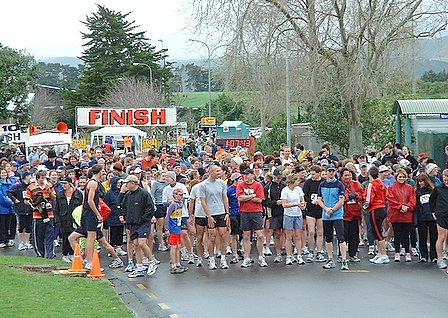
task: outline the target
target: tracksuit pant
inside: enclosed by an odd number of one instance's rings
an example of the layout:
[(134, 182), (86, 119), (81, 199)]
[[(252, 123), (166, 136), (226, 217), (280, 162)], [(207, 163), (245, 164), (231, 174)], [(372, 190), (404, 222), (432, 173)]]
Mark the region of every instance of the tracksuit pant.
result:
[(53, 240), (54, 223), (52, 218), (48, 223), (44, 223), (42, 219), (34, 219), (34, 229), (33, 233), (34, 247), (36, 253), (38, 257), (46, 258), (44, 257), (51, 259), (55, 257), (54, 251)]

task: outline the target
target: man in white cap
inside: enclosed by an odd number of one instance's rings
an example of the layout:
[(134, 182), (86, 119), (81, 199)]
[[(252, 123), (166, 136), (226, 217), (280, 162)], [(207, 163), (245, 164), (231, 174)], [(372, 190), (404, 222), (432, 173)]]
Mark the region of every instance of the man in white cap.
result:
[[(182, 260), (186, 260), (190, 264), (194, 264), (194, 259), (193, 248), (190, 237), (188, 233), (188, 225), (187, 225), (189, 214), (187, 204), (182, 205), (182, 215), (181, 234), (182, 246), (181, 250)], [(168, 171), (165, 175), (165, 179), (168, 184), (163, 190), (162, 195), (162, 201), (165, 206), (169, 206), (169, 205), (173, 199), (173, 191), (179, 188), (183, 190), (185, 200), (189, 199), (189, 193), (185, 185), (176, 181), (176, 173), (173, 171)]]

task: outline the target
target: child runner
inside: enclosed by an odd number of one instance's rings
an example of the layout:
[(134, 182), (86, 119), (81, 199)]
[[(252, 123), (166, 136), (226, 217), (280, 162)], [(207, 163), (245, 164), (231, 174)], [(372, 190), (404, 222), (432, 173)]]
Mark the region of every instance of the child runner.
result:
[(167, 210), (167, 214), (165, 220), (165, 227), (169, 233), (168, 238), (168, 244), (171, 246), (170, 251), (170, 255), (171, 267), (170, 274), (180, 274), (188, 270), (187, 268), (182, 266), (180, 263), (181, 230), (182, 213), (183, 201), (183, 195), (184, 193), (182, 189), (176, 188), (173, 192), (174, 201), (171, 202)]

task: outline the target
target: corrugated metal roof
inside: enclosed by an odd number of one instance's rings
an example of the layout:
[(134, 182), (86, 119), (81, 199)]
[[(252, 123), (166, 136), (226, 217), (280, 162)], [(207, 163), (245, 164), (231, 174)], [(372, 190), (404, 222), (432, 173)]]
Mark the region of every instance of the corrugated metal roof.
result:
[(218, 127), (236, 127), (240, 126), (243, 122), (241, 121), (225, 121)]
[(448, 114), (448, 99), (429, 99), (425, 100), (398, 100), (394, 103), (393, 112), (395, 115), (398, 107), (400, 108), (400, 114), (408, 115), (415, 114)]

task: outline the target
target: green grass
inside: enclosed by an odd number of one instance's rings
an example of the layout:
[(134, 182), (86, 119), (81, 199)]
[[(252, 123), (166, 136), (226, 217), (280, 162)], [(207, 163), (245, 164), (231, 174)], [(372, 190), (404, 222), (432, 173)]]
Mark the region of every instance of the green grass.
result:
[(35, 264), (53, 264), (66, 266), (66, 264), (56, 261), (32, 257), (12, 256), (0, 256), (0, 263), (0, 317), (134, 317), (131, 313), (121, 302), (107, 280), (90, 279), (86, 278), (60, 276), (49, 274), (26, 272), (20, 269), (20, 265)]
[[(207, 104), (208, 106), (208, 92), (191, 92), (187, 93), (174, 93), (173, 103), (178, 106), (189, 107), (193, 107), (204, 108)], [(211, 92), (211, 96), (212, 100), (216, 99), (223, 92)]]

